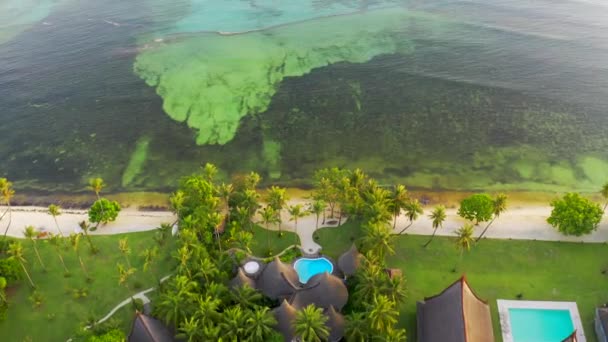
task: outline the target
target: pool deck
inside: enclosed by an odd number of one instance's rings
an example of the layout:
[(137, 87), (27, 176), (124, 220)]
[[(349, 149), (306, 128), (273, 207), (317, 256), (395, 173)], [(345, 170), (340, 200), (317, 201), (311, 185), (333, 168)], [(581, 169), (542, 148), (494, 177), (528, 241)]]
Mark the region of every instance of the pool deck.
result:
[(586, 342), (581, 320), (576, 302), (544, 301), (531, 301), (509, 300), (499, 300), (497, 302), (499, 316), (503, 340), (503, 342), (515, 342), (512, 335), (510, 318), (508, 310), (512, 308), (525, 309), (543, 309), (568, 310), (575, 328), (578, 342)]

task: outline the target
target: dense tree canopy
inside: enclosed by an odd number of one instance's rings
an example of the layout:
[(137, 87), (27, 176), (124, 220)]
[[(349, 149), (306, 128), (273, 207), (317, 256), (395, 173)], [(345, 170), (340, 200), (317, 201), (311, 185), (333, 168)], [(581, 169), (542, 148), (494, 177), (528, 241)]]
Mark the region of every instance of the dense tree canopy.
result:
[(477, 224), (481, 222), (489, 221), (492, 217), (494, 213), (494, 202), (492, 198), (487, 194), (474, 194), (462, 200), (458, 211), (458, 215), (468, 220), (473, 221)]
[(93, 204), (89, 210), (88, 214), (90, 222), (105, 224), (114, 221), (118, 215), (121, 209), (120, 204), (115, 201), (110, 201), (104, 198), (101, 198), (93, 203)]
[(603, 212), (599, 205), (581, 196), (577, 193), (567, 193), (563, 198), (554, 200), (550, 203), (553, 208), (550, 217), (546, 220), (549, 224), (558, 229), (558, 231), (565, 235), (570, 235), (579, 236), (591, 233), (596, 230), (603, 215)]

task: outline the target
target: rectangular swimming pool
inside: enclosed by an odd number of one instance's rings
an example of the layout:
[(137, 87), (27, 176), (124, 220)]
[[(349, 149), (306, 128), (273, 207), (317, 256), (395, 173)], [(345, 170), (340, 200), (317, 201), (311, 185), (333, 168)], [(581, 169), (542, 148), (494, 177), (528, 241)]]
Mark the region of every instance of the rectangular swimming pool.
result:
[(511, 325), (511, 331), (514, 342), (561, 342), (574, 331), (574, 325), (570, 316), (569, 310), (537, 309), (512, 308), (508, 309)]
[(511, 300), (498, 300), (497, 302), (503, 339), (504, 342), (561, 342), (572, 334), (576, 329), (576, 335), (578, 342), (586, 342), (576, 302), (527, 301)]

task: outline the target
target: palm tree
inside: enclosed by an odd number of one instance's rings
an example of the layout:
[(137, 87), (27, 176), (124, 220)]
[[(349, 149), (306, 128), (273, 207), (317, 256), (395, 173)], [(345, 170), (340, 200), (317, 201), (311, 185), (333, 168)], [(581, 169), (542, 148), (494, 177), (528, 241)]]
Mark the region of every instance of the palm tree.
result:
[(392, 210), (394, 218), (393, 221), (393, 230), (396, 226), (397, 218), (400, 214), (402, 210), (406, 208), (409, 200), (409, 196), (406, 187), (403, 185), (396, 185), (390, 199), (390, 206)]
[(271, 186), (267, 193), (266, 200), (268, 204), (275, 212), (279, 226), (279, 233), (281, 236), (281, 228), (282, 220), (281, 213), (283, 209), (286, 205), (288, 198), (286, 194), (286, 190), (287, 189), (275, 186)]
[(131, 250), (128, 244), (128, 238), (122, 238), (124, 239), (119, 239), (119, 244), (118, 244), (120, 252), (123, 254), (127, 263), (127, 267), (131, 269), (131, 265), (128, 257), (131, 253)]
[(507, 196), (504, 194), (498, 194), (493, 201), (493, 215), (492, 219), (486, 226), (480, 235), (475, 241), (476, 242), (480, 241), (480, 240), (484, 235), (490, 226), (494, 221), (497, 218), (505, 211), (506, 211), (507, 205)]
[(255, 190), (247, 189), (244, 193), (243, 199), (241, 203), (241, 206), (246, 209), (247, 218), (244, 222), (249, 229), (252, 230), (251, 223), (252, 218), (260, 206), (259, 203), (259, 199), (260, 195)]
[(117, 264), (117, 269), (119, 276), (119, 285), (125, 285), (125, 287), (128, 287), (126, 283), (131, 275), (133, 275), (136, 271), (136, 269), (131, 267), (125, 268), (124, 264), (118, 263)]
[(601, 194), (604, 199), (606, 202), (604, 205), (603, 210), (605, 213), (607, 206), (608, 208), (608, 182), (604, 184), (601, 190)]
[(222, 248), (220, 236), (221, 231), (222, 227), (222, 224), (224, 224), (224, 216), (220, 213), (216, 211), (215, 212), (209, 213), (208, 216), (208, 220), (209, 224), (213, 227), (213, 231), (214, 237), (215, 237), (218, 244), (219, 251), (222, 252)]
[(396, 276), (392, 277), (385, 276), (387, 277), (380, 277), (383, 281), (381, 292), (387, 296), (388, 296), (390, 300), (394, 302), (398, 305), (402, 304), (406, 297), (406, 290), (405, 281), (404, 277), (400, 277)]
[(397, 323), (399, 313), (396, 309), (396, 304), (386, 296), (382, 295), (378, 295), (373, 298), (373, 302), (369, 305), (367, 315), (369, 322), (371, 328), (377, 332), (382, 334), (387, 332), (392, 329), (393, 325)]
[(34, 249), (35, 253), (40, 264), (45, 271), (46, 271), (46, 267), (41, 258), (39, 252), (37, 248), (37, 244), (35, 238), (37, 238), (37, 234), (36, 230), (33, 226), (29, 225), (31, 226), (26, 226), (25, 230), (23, 231), (23, 235), (32, 242)]
[(313, 304), (311, 304), (296, 313), (294, 324), (295, 335), (303, 342), (319, 342), (326, 341), (329, 336), (329, 330), (326, 325), (327, 317), (323, 313), (322, 308), (318, 308)]
[(385, 223), (390, 221), (392, 214), (390, 194), (388, 190), (375, 186), (373, 188), (364, 194), (364, 201), (365, 203), (363, 208), (364, 212), (364, 217), (371, 223)]
[(369, 324), (366, 317), (366, 313), (362, 312), (353, 312), (346, 316), (345, 336), (348, 341), (357, 342), (364, 342), (368, 341), (368, 333), (366, 328)]
[(93, 178), (89, 179), (89, 187), (96, 195), (98, 201), (100, 198), (99, 194), (103, 189), (106, 185), (104, 182), (102, 178), (96, 177), (98, 178)]
[(58, 224), (57, 217), (61, 215), (61, 207), (57, 205), (51, 204), (48, 208), (48, 212), (53, 218), (56, 226), (61, 237), (64, 237), (64, 235), (61, 230)]
[(209, 182), (213, 182), (214, 179), (218, 171), (217, 167), (213, 164), (209, 163), (206, 163), (203, 168), (203, 172), (205, 179)]
[(226, 213), (226, 215), (228, 215), (227, 221), (230, 222), (230, 198), (233, 192), (234, 192), (234, 188), (232, 184), (228, 184), (222, 183), (218, 188), (218, 193), (224, 204), (224, 209)]
[(63, 258), (61, 250), (61, 248), (63, 245), (63, 240), (59, 235), (51, 234), (50, 233), (49, 241), (55, 248), (60, 260), (65, 272), (64, 274), (65, 276), (69, 276), (70, 274), (69, 270), (66, 265)]
[(153, 246), (155, 247), (147, 248), (142, 252), (142, 257), (143, 255), (144, 259), (143, 271), (146, 272), (150, 267), (157, 257), (158, 255), (158, 246)]
[(1, 221), (8, 212), (9, 217), (9, 221), (5, 230), (4, 235), (5, 240), (12, 221), (12, 215), (11, 200), (15, 193), (15, 192), (12, 188), (12, 183), (5, 178), (0, 178), (0, 194), (2, 197), (3, 202), (7, 205), (7, 209), (0, 218)]
[(215, 323), (220, 317), (218, 310), (221, 304), (222, 304), (220, 300), (207, 295), (206, 297), (201, 295), (196, 298), (196, 311), (195, 316), (200, 319), (203, 325), (208, 325), (211, 323)]
[(201, 333), (200, 325), (200, 321), (194, 317), (185, 318), (180, 325), (179, 330), (179, 334), (176, 336), (181, 339), (186, 339), (187, 342), (192, 342), (201, 341), (203, 337)]
[(89, 223), (83, 220), (84, 221), (79, 222), (79, 226), (83, 232), (86, 238), (90, 248), (91, 253), (95, 254), (99, 252), (99, 251), (93, 243), (91, 238), (89, 234), (89, 230), (91, 230), (91, 227)]
[(230, 293), (233, 301), (240, 305), (244, 308), (251, 309), (260, 306), (263, 296), (260, 292), (247, 285), (234, 288)]
[(268, 307), (259, 307), (254, 309), (246, 320), (246, 330), (244, 335), (247, 340), (254, 341), (268, 341), (270, 337), (274, 334), (274, 327), (277, 323), (276, 319)]
[(174, 226), (178, 221), (179, 223), (180, 214), (183, 209), (185, 200), (185, 194), (182, 190), (178, 190), (170, 196), (169, 200), (170, 202), (171, 209), (177, 217), (176, 221), (170, 226)]
[(316, 220), (315, 223), (315, 231), (318, 229), (319, 225), (319, 219), (321, 214), (324, 214), (327, 204), (321, 199), (317, 199), (310, 203), (308, 209), (309, 212), (315, 215)]
[(460, 228), (456, 232), (457, 237), (456, 244), (457, 247), (460, 251), (461, 260), (464, 252), (465, 251), (469, 251), (474, 241), (473, 236), (474, 230), (472, 224), (466, 224)]
[(12, 257), (19, 262), (32, 288), (36, 288), (25, 265), (27, 261), (24, 257), (23, 248), (20, 242), (18, 241), (14, 241), (9, 244), (8, 254)]
[(269, 225), (272, 223), (278, 223), (275, 210), (271, 207), (270, 206), (266, 206), (261, 210), (259, 212), (261, 218), (264, 225), (266, 229), (267, 241), (267, 247), (269, 254), (270, 252), (270, 229)]
[(288, 212), (290, 216), (290, 221), (294, 221), (295, 233), (298, 234), (297, 226), (298, 224), (298, 219), (307, 216), (307, 211), (303, 210), (303, 206), (301, 204), (297, 204), (288, 207)]
[(69, 236), (71, 245), (77, 256), (82, 270), (88, 280), (92, 279), (89, 275), (82, 259), (79, 252), (79, 243), (81, 234), (70, 234)]
[(380, 265), (374, 262), (366, 261), (363, 268), (358, 271), (355, 275), (356, 283), (354, 291), (354, 296), (356, 305), (362, 305), (371, 302), (372, 299), (383, 290), (384, 281), (388, 276)]
[(441, 227), (446, 218), (445, 206), (439, 205), (430, 213), (429, 217), (432, 221), (432, 226), (434, 230), (432, 235), (428, 242), (423, 247), (427, 247), (432, 241), (435, 236), (437, 229)]
[(409, 201), (405, 207), (406, 215), (410, 223), (403, 229), (397, 234), (401, 234), (405, 231), (412, 226), (413, 222), (422, 214), (423, 214), (423, 209), (421, 205), (417, 199), (416, 199)]
[(365, 249), (371, 254), (376, 256), (380, 262), (384, 262), (385, 258), (387, 254), (394, 254), (394, 243), (391, 231), (385, 224), (379, 223), (365, 225), (364, 229), (366, 234), (362, 239), (362, 243)]
[(224, 334), (231, 337), (231, 339), (235, 341), (239, 341), (244, 339), (245, 323), (248, 317), (246, 317), (242, 310), (240, 306), (234, 306), (224, 310), (221, 316), (220, 326)]

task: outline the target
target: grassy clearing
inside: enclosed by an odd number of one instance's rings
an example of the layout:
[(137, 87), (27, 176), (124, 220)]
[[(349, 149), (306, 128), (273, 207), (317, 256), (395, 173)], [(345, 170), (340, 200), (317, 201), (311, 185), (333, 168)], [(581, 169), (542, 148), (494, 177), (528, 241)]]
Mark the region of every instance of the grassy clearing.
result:
[[(116, 305), (130, 295), (156, 285), (158, 279), (172, 272), (174, 263), (169, 256), (175, 244), (170, 240), (161, 248), (156, 262), (147, 272), (143, 272), (143, 258), (141, 254), (144, 249), (155, 245), (154, 231), (106, 236), (92, 236), (93, 242), (101, 251), (96, 255), (90, 254), (85, 239), (81, 240), (81, 256), (93, 279), (92, 283), (87, 283), (74, 252), (70, 249), (63, 251), (65, 261), (72, 274), (69, 278), (64, 277), (60, 262), (53, 246), (43, 239), (38, 241), (40, 253), (48, 268), (48, 272), (44, 272), (35, 257), (33, 248), (30, 241), (22, 240), (30, 272), (40, 294), (45, 298), (41, 307), (34, 308), (28, 298), (32, 293), (25, 279), (21, 280), (16, 286), (8, 289), (10, 304), (7, 320), (0, 322), (0, 335), (4, 341), (64, 341), (75, 334), (81, 324), (91, 317), (98, 319), (104, 316)], [(130, 263), (138, 270), (128, 283), (128, 288), (118, 284), (117, 262), (127, 263), (118, 248), (118, 240), (127, 236), (131, 250)], [(130, 306), (128, 310), (122, 309), (116, 315), (122, 322), (122, 327), (128, 329), (130, 321), (124, 318), (133, 316)], [(86, 298), (74, 299), (72, 289), (86, 288), (88, 293)]]
[(270, 231), (260, 226), (254, 225), (253, 232), (254, 238), (250, 247), (254, 255), (261, 257), (266, 257), (269, 255), (275, 255), (279, 253), (289, 246), (295, 244), (299, 244), (299, 238), (294, 232), (283, 231), (283, 236), (279, 237), (279, 231)]
[[(594, 308), (599, 305), (608, 302), (608, 276), (601, 273), (608, 268), (608, 247), (604, 244), (584, 244), (578, 243), (502, 240), (483, 240), (461, 259), (453, 238), (437, 237), (426, 249), (421, 246), (428, 240), (427, 236), (408, 235), (395, 238), (396, 254), (387, 258), (388, 266), (402, 269), (407, 281), (408, 298), (402, 308), (400, 325), (407, 329), (408, 341), (415, 341), (416, 301), (438, 293), (464, 273), (479, 296), (489, 301), (492, 312), (495, 336), (498, 342), (502, 340), (496, 304), (496, 299), (516, 299), (518, 294), (522, 294), (524, 300), (540, 300), (573, 301), (577, 302), (588, 341), (596, 341), (593, 325)], [(350, 244), (350, 236), (359, 236), (360, 232), (355, 223), (349, 223), (341, 227), (322, 229), (317, 233), (324, 252), (333, 257), (339, 256)]]

